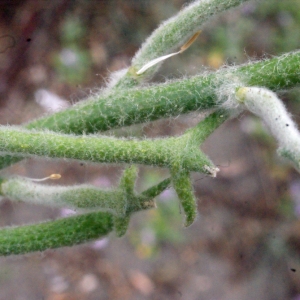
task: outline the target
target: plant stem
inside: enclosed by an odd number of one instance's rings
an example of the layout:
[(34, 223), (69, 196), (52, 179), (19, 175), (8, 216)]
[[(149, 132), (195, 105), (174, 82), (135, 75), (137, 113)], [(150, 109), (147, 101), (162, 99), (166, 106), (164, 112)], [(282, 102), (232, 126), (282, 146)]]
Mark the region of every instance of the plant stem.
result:
[(127, 90), (116, 90), (109, 93), (96, 96), (89, 100), (81, 102), (68, 109), (32, 122), (25, 127), (29, 129), (47, 129), (66, 133), (85, 134), (98, 132), (139, 123), (147, 122), (200, 110), (204, 110), (212, 108), (219, 104), (217, 100), (220, 87), (225, 84), (229, 84), (233, 81), (241, 81), (242, 86), (263, 86), (274, 91), (293, 87), (300, 83), (300, 73), (299, 69), (300, 61), (300, 51), (286, 54), (282, 56), (237, 67), (229, 67), (216, 72), (203, 75), (199, 75), (189, 78), (143, 88), (138, 88)]
[(184, 225), (187, 227), (191, 225), (195, 220), (197, 216), (197, 201), (194, 195), (190, 175), (190, 173), (185, 171), (179, 171), (175, 169), (171, 170), (172, 176), (172, 182), (175, 190), (178, 196), (180, 204), (183, 209), (185, 216), (185, 221)]
[(130, 68), (126, 75), (120, 79), (116, 86), (118, 88), (126, 88), (137, 85), (142, 81), (151, 79), (160, 65), (153, 67), (143, 74), (138, 76), (136, 72), (150, 61), (159, 57), (169, 54), (187, 42), (187, 40), (199, 30), (206, 21), (215, 15), (228, 9), (239, 5), (249, 0), (203, 0), (201, 1), (196, 1), (185, 7), (175, 16), (161, 24), (148, 38), (134, 57)]
[(82, 209), (91, 209), (105, 211), (112, 213), (121, 214), (123, 213), (122, 206), (126, 209), (126, 204), (122, 203), (122, 191), (101, 190), (91, 185), (59, 186), (53, 186), (36, 183), (27, 178), (17, 177), (13, 177), (5, 180), (4, 179), (1, 185), (1, 195), (8, 197), (13, 200), (43, 205), (48, 205), (54, 207), (67, 207), (75, 210)]
[[(96, 132), (129, 125), (156, 120), (163, 117), (169, 117), (194, 111), (214, 108), (219, 105), (218, 97), (221, 87), (234, 81), (241, 82), (241, 86), (263, 86), (274, 91), (294, 87), (300, 83), (300, 51), (296, 51), (274, 58), (237, 67), (229, 67), (220, 71), (204, 75), (199, 75), (191, 78), (144, 88), (121, 91), (114, 91), (80, 103), (66, 110), (32, 122), (25, 126), (29, 129), (48, 129), (54, 131), (79, 134)], [(13, 157), (6, 155), (0, 158), (0, 169), (20, 160), (22, 157)]]
[[(129, 201), (127, 209), (127, 216), (119, 218), (110, 213), (96, 212), (80, 215), (32, 225), (27, 225), (19, 227), (11, 227), (0, 229), (0, 255), (5, 255), (20, 254), (37, 251), (41, 251), (52, 248), (56, 248), (66, 246), (71, 246), (94, 240), (106, 235), (114, 229), (119, 228), (118, 235), (122, 235), (127, 227), (130, 213), (150, 208), (154, 206), (153, 198), (157, 196), (170, 185), (171, 179), (167, 178), (156, 185), (151, 187), (135, 197), (137, 199)], [(40, 189), (35, 191), (31, 187), (36, 187), (37, 185), (23, 178), (2, 179), (2, 183), (8, 185), (9, 194), (4, 193), (6, 189), (2, 190), (2, 195), (11, 196), (17, 198), (29, 193), (33, 197), (39, 196), (43, 198), (43, 194), (40, 193)], [(103, 192), (93, 187), (87, 195), (83, 195), (81, 199), (77, 196), (74, 197), (81, 202), (87, 202), (87, 197), (89, 203), (95, 206), (92, 201), (99, 204), (99, 200), (94, 198)], [(50, 189), (48, 193), (52, 194), (56, 192), (61, 193), (60, 189), (56, 187), (43, 187)], [(71, 190), (71, 187), (68, 191), (67, 198), (70, 198), (70, 192), (74, 195), (78, 194), (78, 189)], [(91, 192), (95, 197), (89, 198)], [(65, 194), (64, 189), (61, 194)], [(110, 195), (114, 192), (110, 190)], [(115, 199), (116, 202), (121, 199)], [(27, 185), (23, 185), (24, 181)], [(126, 169), (123, 176), (125, 176)]]
[[(64, 135), (52, 132), (40, 132), (30, 131), (14, 127), (10, 127), (0, 126), (0, 151), (13, 154), (21, 155), (24, 157), (31, 157), (40, 156), (52, 158), (67, 158), (99, 163), (116, 163), (143, 164), (162, 167), (169, 167), (176, 163), (188, 170), (208, 173), (203, 166), (213, 167), (212, 162), (200, 151), (198, 147), (190, 147), (188, 154), (186, 148), (187, 136), (164, 139), (126, 140), (103, 136), (78, 136)], [(186, 151), (180, 162), (176, 161), (181, 151)]]
[(199, 149), (200, 144), (219, 126), (227, 119), (228, 115), (224, 110), (219, 110), (207, 116), (195, 127), (186, 131), (182, 136), (162, 139), (149, 139), (139, 140), (135, 139), (127, 140), (104, 136), (76, 136), (59, 134), (54, 132), (43, 132), (30, 131), (17, 127), (12, 127), (0, 126), (0, 152), (22, 155), (24, 157), (40, 156), (56, 158), (63, 158), (83, 160), (93, 162), (143, 164), (163, 167), (184, 169), (190, 171), (196, 171), (205, 173), (213, 176), (214, 172), (207, 170), (212, 170), (215, 168), (212, 162)]
[(113, 219), (111, 214), (100, 212), (91, 213), (75, 216), (37, 224), (18, 227), (11, 227), (0, 229), (0, 255), (7, 255), (20, 254), (37, 251), (43, 251), (47, 249), (68, 246), (72, 246), (94, 240), (106, 235), (113, 230)]

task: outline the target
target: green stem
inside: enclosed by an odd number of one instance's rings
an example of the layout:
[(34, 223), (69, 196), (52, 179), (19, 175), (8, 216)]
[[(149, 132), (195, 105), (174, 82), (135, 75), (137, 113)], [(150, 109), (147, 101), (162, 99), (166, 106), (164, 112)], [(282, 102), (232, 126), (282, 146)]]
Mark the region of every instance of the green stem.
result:
[[(122, 200), (122, 191), (109, 191), (101, 190), (90, 185), (60, 186), (52, 186), (36, 183), (27, 178), (13, 177), (14, 178), (9, 178), (3, 181), (1, 185), (1, 195), (5, 196), (17, 201), (44, 205), (48, 205), (54, 207), (67, 207), (75, 210), (80, 209), (90, 209), (106, 211), (113, 213), (122, 214), (121, 204), (125, 205)], [(120, 203), (120, 207), (118, 207), (118, 203)]]
[(43, 205), (48, 205), (54, 207), (66, 207), (74, 209), (92, 210), (97, 210), (106, 211), (115, 215), (121, 216), (130, 213), (155, 207), (153, 199), (170, 185), (170, 179), (166, 179), (138, 195), (134, 194), (134, 188), (136, 177), (136, 169), (132, 166), (124, 171), (119, 187), (113, 190), (103, 190), (88, 184), (73, 186), (52, 186), (36, 183), (27, 178), (18, 177), (14, 177), (1, 180), (1, 195), (9, 198), (13, 200)]
[(207, 138), (210, 135), (222, 124), (230, 117), (230, 112), (226, 111), (222, 109), (219, 109), (207, 116), (205, 119), (200, 122), (194, 127), (188, 130), (184, 133), (184, 136), (189, 136), (190, 139), (193, 144), (197, 145), (201, 145)]
[[(176, 165), (180, 164), (182, 168), (193, 171), (203, 172), (209, 174), (205, 167), (213, 167), (212, 163), (200, 150), (196, 144), (187, 149), (187, 142), (190, 137), (185, 135), (175, 138), (146, 140), (125, 140), (109, 137), (76, 136), (64, 135), (51, 132), (37, 132), (24, 130), (16, 127), (8, 127), (2, 126), (0, 129), (0, 151), (13, 154), (20, 155), (24, 157), (31, 157), (40, 156), (52, 158), (64, 158), (81, 160), (100, 163), (118, 163), (141, 164), (151, 165), (161, 167), (170, 167), (175, 163)], [(180, 161), (175, 161), (183, 150), (185, 154)]]
[[(11, 227), (0, 229), (0, 255), (7, 255), (20, 254), (67, 246), (71, 246), (94, 240), (106, 235), (114, 229), (117, 231), (117, 235), (120, 236), (124, 234), (127, 228), (130, 214), (133, 212), (147, 209), (154, 206), (153, 198), (157, 196), (170, 185), (171, 180), (168, 178), (156, 185), (151, 187), (139, 195), (135, 196), (135, 199), (130, 199), (125, 216), (119, 217), (109, 213), (99, 212), (95, 212), (37, 224), (18, 227)], [(35, 191), (31, 187), (41, 186), (34, 184), (27, 179), (15, 178), (3, 180), (2, 187), (2, 195), (18, 198), (27, 197), (41, 197), (43, 201), (45, 195), (41, 194), (38, 187)], [(79, 188), (72, 189), (71, 186), (67, 192), (67, 198), (74, 197), (77, 203), (88, 203), (93, 206), (104, 205), (100, 203), (103, 196), (103, 191), (90, 187), (87, 194), (79, 193), (82, 197), (77, 196)], [(52, 197), (54, 193), (59, 193), (63, 201), (66, 192), (57, 187), (43, 187), (49, 189), (47, 193)], [(134, 174), (134, 170), (125, 170), (123, 177)], [(121, 199), (113, 199), (117, 202)], [(10, 187), (4, 187), (5, 184)], [(113, 194), (112, 190), (109, 195)], [(83, 190), (87, 190), (84, 186)]]
[[(229, 67), (218, 72), (205, 75), (199, 75), (191, 78), (173, 82), (144, 88), (121, 91), (113, 91), (109, 94), (101, 95), (90, 100), (78, 104), (66, 110), (44, 118), (29, 123), (25, 128), (32, 129), (47, 129), (60, 132), (80, 134), (85, 133), (91, 133), (134, 124), (156, 120), (163, 117), (177, 116), (179, 114), (188, 113), (193, 111), (214, 108), (219, 105), (218, 98), (220, 94), (220, 88), (233, 81), (242, 81), (241, 86), (263, 86), (274, 91), (283, 89), (292, 88), (300, 83), (300, 73), (299, 69), (300, 61), (300, 50), (274, 58), (237, 67)], [(6, 155), (0, 159), (0, 169), (20, 160), (22, 157), (13, 157)]]
[[(126, 215), (120, 217), (109, 214), (110, 213), (97, 212), (44, 223), (13, 228), (5, 228), (0, 231), (0, 255), (20, 254), (65, 246), (69, 246), (86, 242), (107, 234), (114, 229), (119, 237), (125, 233), (128, 225), (130, 213), (153, 206), (151, 199), (155, 197), (171, 184), (170, 178), (164, 180), (157, 185), (150, 188), (137, 197), (136, 201), (129, 201)], [(188, 172), (181, 169), (181, 173), (176, 171), (176, 165), (172, 170), (173, 181), (174, 185), (186, 214), (186, 226), (190, 225), (196, 217), (196, 201), (192, 194), (192, 188)], [(197, 126), (189, 131), (180, 138), (185, 139), (185, 145), (192, 141), (199, 143), (214, 129), (222, 123), (225, 119), (221, 111), (209, 116)], [(121, 185), (130, 195), (135, 191), (127, 186), (133, 184), (136, 172), (134, 168), (130, 168), (124, 172), (121, 182)], [(14, 194), (19, 190), (14, 187), (16, 178), (8, 181), (2, 180), (2, 194), (6, 192), (5, 184), (9, 182), (13, 185), (8, 189)], [(90, 205), (95, 206), (99, 199), (86, 199), (86, 193), (83, 197), (84, 201)], [(21, 186), (21, 194), (28, 194), (26, 189), (30, 188), (30, 182), (29, 185)], [(78, 190), (74, 189), (72, 192), (78, 195)], [(201, 129), (205, 130), (206, 134), (201, 134)], [(70, 189), (67, 192), (69, 199), (69, 195)], [(60, 191), (55, 187), (56, 192)], [(34, 190), (30, 189), (30, 194)], [(81, 201), (75, 201), (77, 204)], [(73, 199), (77, 200), (77, 196)], [(39, 190), (34, 191), (39, 192)]]
[(166, 21), (151, 34), (141, 48), (136, 54), (132, 61), (131, 67), (125, 76), (120, 79), (116, 85), (117, 88), (121, 88), (138, 85), (140, 81), (148, 80), (153, 77), (159, 66), (159, 65), (151, 68), (141, 75), (137, 75), (136, 72), (151, 60), (170, 53), (176, 50), (181, 46), (186, 43), (191, 36), (201, 29), (202, 25), (209, 19), (215, 15), (228, 9), (239, 5), (249, 0), (212, 0), (208, 1), (196, 1), (185, 7), (175, 16)]
[(181, 206), (183, 209), (185, 216), (185, 223), (184, 223), (186, 227), (190, 226), (195, 220), (197, 216), (197, 201), (194, 195), (190, 175), (190, 173), (185, 171), (179, 171), (175, 168), (175, 169), (171, 170), (172, 178), (172, 182), (175, 190), (178, 196)]
[(94, 212), (88, 214), (80, 215), (32, 225), (28, 225), (19, 227), (11, 227), (0, 229), (0, 255), (5, 255), (22, 254), (37, 251), (42, 251), (49, 249), (67, 246), (71, 246), (91, 241), (106, 235), (113, 230), (113, 219), (111, 214), (100, 212)]
[(169, 187), (170, 187), (171, 182), (171, 178), (166, 178), (158, 184), (154, 186), (150, 187), (150, 188), (143, 192), (142, 191), (141, 198), (144, 199), (152, 199), (159, 195), (160, 193)]
[[(178, 196), (180, 203), (185, 215), (185, 226), (189, 226), (195, 221), (197, 214), (197, 201), (194, 195), (189, 171), (185, 170), (179, 165), (173, 164), (172, 168), (170, 169), (171, 173), (171, 177), (174, 188)], [(227, 119), (229, 115), (227, 111), (218, 110), (206, 118), (195, 127), (187, 131), (184, 135), (187, 139), (185, 145), (186, 145), (187, 153), (182, 152), (176, 161), (181, 161), (183, 155), (189, 155), (191, 148), (195, 145), (199, 145), (220, 125)], [(211, 168), (207, 165), (207, 171), (211, 173), (214, 178), (219, 170), (215, 167)]]
[(32, 122), (25, 127), (29, 129), (47, 129), (60, 132), (77, 134), (97, 132), (144, 122), (147, 122), (200, 110), (204, 110), (215, 107), (218, 103), (219, 88), (225, 84), (231, 84), (233, 81), (242, 82), (244, 86), (263, 86), (274, 91), (294, 87), (300, 83), (300, 73), (299, 69), (300, 61), (300, 51), (296, 51), (272, 59), (251, 63), (237, 67), (229, 67), (220, 71), (204, 75), (200, 75), (189, 78), (148, 87), (125, 90), (117, 90), (110, 93), (96, 96), (89, 100), (80, 103), (70, 108), (47, 117)]

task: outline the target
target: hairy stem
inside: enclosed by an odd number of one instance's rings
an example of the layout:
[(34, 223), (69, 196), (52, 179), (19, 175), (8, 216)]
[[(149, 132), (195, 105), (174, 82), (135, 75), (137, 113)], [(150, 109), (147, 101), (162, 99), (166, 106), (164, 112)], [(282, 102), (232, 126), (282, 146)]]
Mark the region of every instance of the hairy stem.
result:
[(263, 86), (275, 91), (277, 90), (290, 88), (300, 83), (300, 73), (299, 69), (300, 61), (300, 50), (267, 60), (251, 63), (237, 67), (229, 67), (216, 72), (192, 77), (188, 79), (184, 79), (148, 87), (125, 90), (117, 90), (107, 94), (96, 96), (89, 100), (81, 102), (68, 109), (32, 122), (25, 127), (29, 129), (47, 129), (66, 133), (83, 134), (94, 133), (98, 131), (102, 131), (134, 124), (146, 122), (199, 110), (204, 110), (215, 107), (218, 103), (219, 88), (225, 84), (230, 84), (234, 81), (241, 81), (244, 86)]
[[(20, 254), (49, 249), (80, 244), (94, 240), (106, 235), (115, 229), (118, 236), (123, 235), (127, 229), (130, 213), (154, 207), (154, 203), (153, 199), (170, 186), (171, 178), (167, 178), (156, 185), (151, 187), (139, 195), (135, 196), (135, 200), (129, 201), (127, 208), (127, 215), (124, 217), (119, 217), (109, 213), (99, 212), (95, 212), (37, 224), (17, 227), (11, 227), (0, 229), (0, 255), (7, 255)], [(31, 182), (24, 188), (23, 184), (25, 179), (17, 178), (2, 180), (2, 188), (5, 183), (10, 186), (8, 195), (5, 192), (6, 188), (2, 189), (2, 195), (23, 198), (21, 196), (28, 197), (28, 193), (34, 193)], [(60, 189), (55, 188), (50, 187), (50, 192), (54, 192), (54, 188), (59, 194)], [(43, 194), (39, 193), (33, 197), (39, 196), (43, 198)], [(73, 197), (77, 192), (76, 187), (73, 191)], [(104, 201), (108, 202), (111, 195), (106, 195), (109, 197)], [(18, 184), (23, 185), (20, 191)], [(123, 177), (128, 175), (125, 170)], [(97, 204), (98, 199), (93, 199)], [(133, 174), (133, 170), (128, 172)], [(94, 187), (91, 192), (95, 192)], [(72, 192), (70, 188), (68, 192)], [(81, 201), (85, 199), (84, 196)]]
[(201, 29), (202, 25), (209, 19), (215, 15), (228, 9), (239, 5), (249, 0), (203, 0), (199, 1), (195, 1), (185, 7), (175, 16), (161, 24), (148, 38), (134, 57), (130, 68), (126, 75), (120, 79), (116, 85), (117, 88), (121, 88), (138, 85), (139, 82), (151, 79), (157, 70), (159, 65), (151, 68), (141, 75), (136, 74), (137, 71), (150, 61), (159, 57), (169, 54), (187, 42), (191, 36)]
[[(169, 117), (198, 110), (204, 110), (216, 107), (219, 103), (220, 88), (235, 81), (243, 86), (263, 86), (274, 91), (294, 87), (300, 83), (300, 50), (274, 58), (237, 67), (230, 67), (217, 72), (204, 75), (199, 75), (191, 78), (144, 88), (121, 91), (114, 91), (80, 103), (66, 110), (32, 122), (25, 126), (29, 129), (48, 129), (54, 131), (79, 134), (96, 132), (129, 125), (156, 120), (163, 117)], [(13, 157), (6, 155), (0, 158), (0, 169), (20, 160), (21, 157)]]
[(190, 226), (195, 220), (197, 216), (197, 202), (193, 192), (193, 189), (190, 176), (190, 173), (185, 171), (179, 171), (175, 169), (171, 170), (172, 176), (172, 182), (175, 190), (178, 196), (181, 206), (183, 209), (185, 216), (185, 223), (184, 223), (186, 227)]
[[(55, 158), (65, 158), (83, 160), (93, 162), (143, 164), (164, 167), (179, 166), (183, 169), (191, 171), (197, 171), (209, 174), (208, 168), (214, 168), (213, 163), (200, 151), (198, 140), (193, 138), (190, 132), (179, 137), (172, 137), (165, 139), (128, 140), (102, 136), (76, 136), (64, 135), (52, 132), (38, 132), (21, 129), (17, 127), (8, 127), (2, 126), (0, 129), (0, 151), (12, 154), (21, 155), (25, 157), (40, 156)], [(224, 121), (221, 117), (219, 121), (216, 117), (216, 127)], [(205, 124), (213, 117), (208, 117), (202, 122)], [(206, 135), (212, 131), (208, 131)]]
[[(126, 205), (122, 200), (122, 191), (109, 191), (101, 190), (91, 185), (63, 186), (49, 186), (33, 182), (29, 179), (18, 177), (14, 177), (3, 181), (1, 185), (1, 194), (14, 200), (43, 205), (48, 205), (54, 207), (68, 207), (72, 209), (92, 209), (96, 210), (107, 211), (111, 213), (122, 214), (123, 212), (122, 206), (126, 209)], [(122, 204), (119, 208), (118, 203)]]
[(127, 182), (123, 184), (124, 177), (126, 182), (131, 169), (136, 169), (132, 167), (125, 170), (118, 188), (111, 190), (102, 190), (94, 186), (85, 184), (72, 186), (52, 186), (36, 183), (27, 178), (17, 177), (2, 179), (1, 186), (1, 195), (9, 198), (13, 200), (43, 205), (48, 205), (54, 207), (66, 207), (74, 209), (82, 209), (87, 210), (91, 209), (96, 210), (106, 211), (119, 216), (130, 213), (155, 207), (153, 199), (170, 186), (171, 179), (166, 179), (144, 191), (140, 195), (136, 195), (134, 191), (135, 177), (133, 182)]
[(19, 227), (11, 227), (0, 229), (0, 255), (7, 255), (20, 254), (37, 251), (43, 251), (47, 249), (74, 245), (83, 243), (97, 239), (107, 234), (113, 230), (113, 218), (111, 214), (100, 212), (94, 212), (88, 214), (80, 215), (32, 225), (27, 225)]

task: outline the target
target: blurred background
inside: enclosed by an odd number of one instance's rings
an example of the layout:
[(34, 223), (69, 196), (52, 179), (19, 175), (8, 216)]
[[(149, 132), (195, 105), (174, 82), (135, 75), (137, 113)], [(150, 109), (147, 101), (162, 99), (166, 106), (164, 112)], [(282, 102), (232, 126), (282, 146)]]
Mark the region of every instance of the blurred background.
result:
[[(34, 300), (121, 299), (170, 299), (237, 300), (260, 299), (265, 300), (300, 299), (300, 175), (276, 155), (276, 143), (259, 119), (246, 112), (236, 119), (228, 121), (205, 142), (203, 149), (221, 169), (216, 180), (200, 174), (193, 174), (195, 191), (198, 201), (199, 216), (197, 222), (187, 229), (183, 227), (183, 218), (173, 189), (166, 190), (157, 200), (158, 209), (139, 213), (133, 217), (127, 234), (120, 240), (113, 235), (89, 244), (19, 256), (0, 258), (0, 299)], [(163, 21), (177, 13), (188, 2), (181, 0), (160, 1), (156, 0), (101, 1), (83, 0), (23, 1), (0, 1), (0, 124), (21, 124), (39, 116), (62, 109), (99, 91), (104, 87), (111, 73), (130, 65), (131, 58), (149, 34)], [(169, 79), (201, 73), (227, 65), (236, 65), (250, 61), (267, 58), (298, 49), (300, 41), (300, 0), (263, 0), (252, 1), (215, 17), (208, 22), (196, 42), (184, 53), (166, 61), (153, 82), (163, 82)], [(124, 166), (93, 165), (74, 162), (29, 159), (4, 170), (1, 175), (17, 174), (41, 179), (55, 172), (63, 175), (58, 184), (90, 183), (103, 188), (111, 188), (117, 184)], [(73, 213), (69, 210), (13, 203), (8, 198), (0, 201), (0, 226), (19, 225), (67, 216)], [(194, 114), (113, 131), (117, 135), (128, 135), (154, 137), (180, 134), (199, 121), (199, 114)], [(167, 170), (140, 167), (137, 188), (141, 191), (168, 176)], [(298, 123), (300, 111), (299, 88), (279, 93)]]

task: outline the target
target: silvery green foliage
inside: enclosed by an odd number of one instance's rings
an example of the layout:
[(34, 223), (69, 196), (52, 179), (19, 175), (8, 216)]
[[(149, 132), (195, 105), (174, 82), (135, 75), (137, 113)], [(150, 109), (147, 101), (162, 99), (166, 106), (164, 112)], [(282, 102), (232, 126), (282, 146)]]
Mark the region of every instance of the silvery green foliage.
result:
[[(109, 86), (101, 92), (65, 110), (31, 122), (21, 127), (0, 126), (0, 169), (27, 157), (39, 157), (73, 159), (96, 163), (125, 164), (125, 169), (118, 186), (110, 190), (101, 190), (90, 185), (55, 187), (47, 186), (28, 178), (13, 177), (1, 179), (1, 194), (17, 201), (44, 204), (56, 207), (70, 207), (78, 211), (78, 215), (63, 219), (19, 227), (9, 227), (0, 230), (0, 255), (18, 254), (78, 244), (95, 239), (114, 231), (118, 237), (125, 234), (132, 214), (138, 211), (155, 207), (154, 198), (172, 185), (177, 194), (185, 216), (184, 226), (192, 225), (197, 216), (197, 201), (194, 196), (191, 175), (192, 171), (201, 172), (213, 177), (217, 175), (218, 169), (213, 163), (199, 148), (205, 139), (226, 120), (247, 109), (253, 112), (264, 120), (278, 141), (281, 155), (289, 158), (299, 170), (299, 132), (274, 92), (293, 87), (300, 84), (300, 50), (267, 60), (249, 63), (245, 65), (228, 67), (216, 71), (165, 83), (145, 86), (144, 82), (152, 78), (161, 63), (171, 52), (180, 53), (191, 44), (205, 21), (218, 13), (248, 0), (199, 0), (191, 3), (175, 16), (162, 24), (146, 41), (134, 57), (129, 68), (113, 74)], [(195, 111), (206, 113), (206, 117), (198, 124), (180, 136), (155, 139), (128, 139), (89, 134), (130, 125), (148, 122)], [(139, 164), (168, 168), (171, 176), (138, 195), (134, 189), (137, 173), (136, 167), (127, 167)]]

